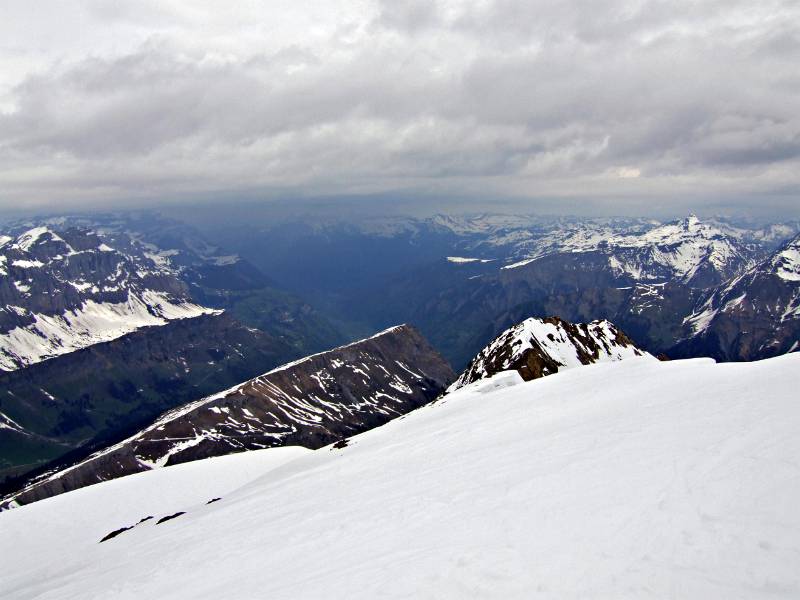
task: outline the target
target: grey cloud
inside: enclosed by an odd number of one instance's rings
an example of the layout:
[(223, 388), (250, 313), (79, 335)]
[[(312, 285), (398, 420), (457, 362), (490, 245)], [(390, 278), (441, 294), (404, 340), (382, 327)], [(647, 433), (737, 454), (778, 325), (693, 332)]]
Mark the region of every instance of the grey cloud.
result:
[(438, 4), (429, 0), (410, 0), (403, 2), (399, 2), (388, 0), (384, 0), (380, 3), (380, 9), (376, 24), (392, 29), (396, 29), (405, 33), (414, 33), (441, 25), (441, 16)]
[[(162, 34), (123, 55), (89, 57), (32, 74), (13, 89), (11, 100), (17, 109), (0, 115), (0, 182), (8, 195), (48, 194), (62, 182), (71, 194), (182, 193), (245, 189), (351, 192), (427, 187), (458, 195), (465, 188), (517, 195), (531, 189), (593, 194), (663, 194), (675, 176), (714, 195), (736, 188), (735, 180), (747, 173), (749, 190), (796, 189), (800, 181), (800, 121), (796, 115), (800, 92), (795, 62), (800, 26), (800, 9), (788, 2), (767, 1), (754, 8), (750, 2), (585, 1), (387, 2), (380, 3), (362, 24), (344, 24), (323, 40), (301, 37), (277, 50), (204, 51)], [(130, 17), (125, 11), (101, 14), (103, 20), (124, 21)], [(616, 181), (618, 172), (641, 174), (637, 181)], [(159, 17), (148, 11), (146, 22)]]

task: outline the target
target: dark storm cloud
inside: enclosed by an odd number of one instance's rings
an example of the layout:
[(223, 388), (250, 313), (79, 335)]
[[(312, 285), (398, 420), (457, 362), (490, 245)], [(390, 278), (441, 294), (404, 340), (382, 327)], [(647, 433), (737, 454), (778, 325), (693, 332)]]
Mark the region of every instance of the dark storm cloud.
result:
[(663, 195), (689, 189), (710, 194), (760, 194), (797, 188), (800, 171), (800, 80), (795, 61), (800, 43), (800, 11), (793, 2), (574, 1), (389, 2), (355, 3), (345, 13), (316, 19), (313, 5), (288, 17), (278, 9), (259, 14), (221, 15), (201, 3), (144, 5), (87, 3), (85, 17), (99, 29), (112, 26), (131, 44), (121, 52), (117, 41), (103, 51), (75, 50), (66, 61), (56, 51), (7, 86), (0, 104), (0, 170), (6, 202), (19, 198), (41, 199), (60, 189), (69, 196), (114, 198), (243, 189), (351, 193), (425, 189), (456, 196), (466, 191), (491, 195)]

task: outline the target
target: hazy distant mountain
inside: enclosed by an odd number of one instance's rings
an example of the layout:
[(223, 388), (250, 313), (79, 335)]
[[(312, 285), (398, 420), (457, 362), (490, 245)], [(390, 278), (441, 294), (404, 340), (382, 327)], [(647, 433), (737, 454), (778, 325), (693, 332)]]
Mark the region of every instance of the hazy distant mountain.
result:
[(141, 327), (162, 325), (171, 320), (196, 317), (213, 311), (192, 301), (186, 284), (179, 279), (164, 258), (129, 240), (124, 243), (106, 238), (89, 229), (39, 226), (0, 238), (0, 369), (11, 370), (97, 343), (114, 339)]
[(0, 353), (7, 351), (0, 368), (17, 366), (114, 338), (144, 326), (161, 325), (171, 319), (227, 310), (246, 324), (286, 338), (301, 355), (335, 345), (345, 339), (323, 316), (297, 297), (275, 287), (274, 282), (250, 262), (209, 243), (199, 232), (181, 223), (150, 213), (124, 213), (108, 215), (56, 217), (13, 224), (0, 231)]
[(5, 393), (0, 395), (0, 477), (18, 474), (68, 452), (121, 436), (164, 410), (248, 378), (284, 362), (346, 341), (333, 325), (307, 303), (277, 287), (251, 263), (208, 243), (197, 231), (174, 221), (146, 213), (38, 219), (7, 225), (0, 236), (0, 379)]
[[(692, 215), (685, 219), (659, 226), (642, 233), (628, 233), (618, 234), (607, 232), (576, 236), (566, 240), (560, 248), (554, 248), (547, 254), (570, 253), (598, 253), (607, 258), (608, 266), (616, 276), (646, 283), (680, 282), (690, 287), (711, 287), (734, 276), (749, 264), (755, 254), (755, 249), (745, 244), (739, 239), (711, 225), (702, 223), (696, 216)], [(533, 257), (503, 268), (510, 269), (529, 264), (539, 257)]]
[(263, 225), (249, 233), (219, 231), (218, 235), (286, 287), (310, 298), (351, 335), (403, 321), (414, 323), (459, 368), (499, 332), (530, 315), (558, 315), (575, 323), (607, 318), (620, 326), (647, 350), (657, 354), (668, 350), (688, 334), (684, 321), (711, 290), (747, 270), (770, 253), (781, 238), (797, 232), (797, 223), (749, 224), (720, 219), (701, 219), (693, 215), (666, 224), (652, 219), (588, 219), (486, 214), (470, 216), (439, 216), (424, 219), (392, 218), (345, 221), (301, 219), (274, 227)]
[(800, 349), (800, 235), (777, 250), (765, 260), (716, 290), (685, 320), (692, 333), (671, 352), (677, 356), (709, 355), (720, 360), (756, 360)]

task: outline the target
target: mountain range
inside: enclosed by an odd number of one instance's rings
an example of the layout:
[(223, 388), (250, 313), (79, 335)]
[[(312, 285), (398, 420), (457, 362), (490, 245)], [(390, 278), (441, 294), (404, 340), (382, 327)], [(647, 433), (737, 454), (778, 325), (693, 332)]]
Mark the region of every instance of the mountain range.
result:
[(65, 228), (57, 232), (45, 225), (21, 231), (16, 237), (2, 236), (0, 243), (0, 370), (12, 370), (98, 343), (115, 339), (142, 327), (162, 325), (171, 320), (196, 317), (214, 311), (192, 302), (186, 285), (176, 277), (157, 256), (129, 242), (120, 251), (108, 245), (103, 237), (90, 230), (77, 228)]
[[(499, 217), (392, 220), (359, 228), (306, 225), (286, 256), (304, 281), (293, 288), (265, 260), (283, 255), (281, 236), (266, 237), (276, 251), (248, 254), (209, 240), (173, 220), (127, 216), (33, 221), (9, 228), (0, 241), (5, 327), (0, 393), (0, 455), (6, 476), (0, 513), (3, 598), (100, 597), (116, 589), (136, 597), (315, 597), (323, 586), (330, 597), (414, 596), (423, 588), (445, 597), (550, 595), (742, 597), (800, 590), (795, 568), (798, 488), (792, 467), (797, 415), (792, 386), (800, 353), (800, 235), (786, 223), (754, 230), (690, 217), (666, 224), (641, 219), (549, 222)], [(398, 315), (414, 325), (375, 326)], [(342, 235), (344, 248), (357, 263), (340, 264)], [(368, 336), (350, 342), (356, 331), (371, 328)], [(741, 364), (716, 364), (704, 355)]]
[[(692, 216), (666, 223), (645, 219), (552, 219), (521, 215), (378, 219), (344, 223), (311, 221), (280, 223), (258, 230), (217, 228), (203, 231), (151, 213), (116, 214), (33, 219), (5, 226), (0, 234), (0, 368), (4, 393), (0, 395), (0, 477), (6, 477), (5, 493), (16, 489), (31, 477), (56, 472), (143, 430), (160, 414), (253, 378), (289, 361), (369, 336), (398, 322), (413, 324), (459, 373), (500, 333), (531, 317), (557, 315), (566, 323), (619, 327), (636, 351), (673, 358), (710, 356), (718, 360), (753, 360), (798, 350), (797, 222), (760, 226)], [(531, 368), (552, 372), (557, 359), (539, 357)]]
[[(720, 290), (779, 251), (783, 235), (797, 234), (795, 225), (775, 225), (761, 229), (747, 229), (716, 221), (705, 222), (694, 216), (663, 224), (641, 219), (537, 222), (510, 227), (510, 219), (484, 219), (476, 223), (436, 220), (403, 228), (398, 225), (368, 237), (375, 249), (369, 256), (380, 256), (383, 275), (369, 286), (327, 288), (312, 277), (297, 288), (313, 295), (340, 319), (354, 315), (375, 329), (400, 320), (414, 323), (458, 370), (464, 367), (474, 354), (502, 330), (531, 315), (558, 315), (574, 323), (605, 319), (616, 323), (651, 354), (685, 355), (675, 348), (697, 333), (688, 322), (715, 291)], [(346, 257), (336, 257), (337, 230), (331, 226), (309, 234), (310, 256), (316, 257), (315, 245), (322, 242), (330, 255), (325, 259), (329, 279), (337, 275), (333, 263), (340, 258), (347, 265)], [(720, 360), (737, 360), (737, 354), (706, 346), (703, 351)], [(406, 261), (394, 257), (395, 248), (413, 247), (412, 260)], [(339, 234), (350, 241), (370, 233), (354, 233), (351, 228)], [(335, 278), (338, 286), (349, 281), (343, 272)], [(422, 257), (424, 247), (432, 253)]]
[(13, 488), (17, 477), (33, 471), (54, 468), (129, 435), (165, 410), (245, 380), (278, 365), (346, 341), (333, 324), (296, 296), (276, 287), (256, 267), (234, 255), (223, 253), (191, 228), (171, 220), (146, 214), (38, 218), (6, 226), (0, 235), (0, 418), (0, 479), (10, 479)]
[(800, 236), (796, 236), (764, 260), (712, 291), (685, 321), (692, 333), (671, 352), (676, 356), (708, 355), (723, 360), (754, 360), (795, 351), (800, 347)]

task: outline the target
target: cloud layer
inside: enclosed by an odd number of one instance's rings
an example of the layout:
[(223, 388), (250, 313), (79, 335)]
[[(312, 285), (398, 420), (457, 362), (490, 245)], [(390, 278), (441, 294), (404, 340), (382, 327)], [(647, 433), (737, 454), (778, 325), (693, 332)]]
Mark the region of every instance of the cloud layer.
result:
[(385, 1), (384, 2), (251, 2), (223, 9), (215, 2), (125, 2), (11, 3), (0, 27), (3, 49), (0, 65), (0, 205), (85, 200), (114, 202), (134, 198), (157, 200), (218, 193), (273, 196), (372, 193), (391, 191), (496, 197), (631, 197), (667, 199), (684, 194), (712, 197), (735, 196), (745, 203), (779, 195), (791, 206), (800, 190), (800, 7), (795, 1), (583, 0)]

